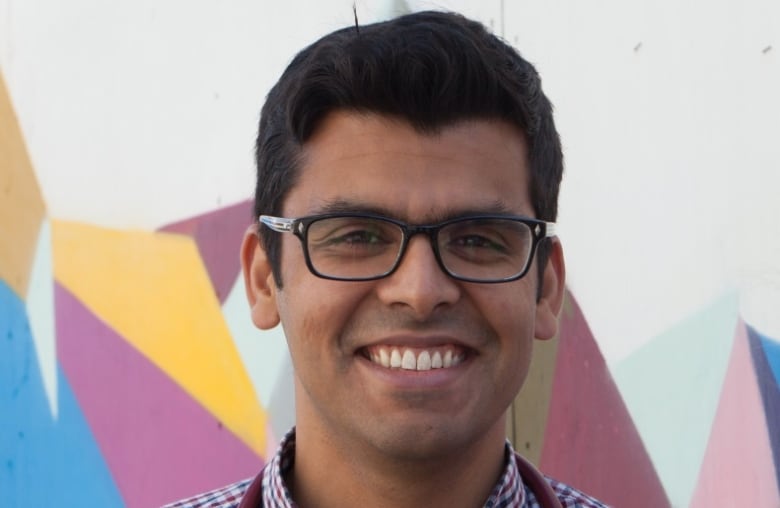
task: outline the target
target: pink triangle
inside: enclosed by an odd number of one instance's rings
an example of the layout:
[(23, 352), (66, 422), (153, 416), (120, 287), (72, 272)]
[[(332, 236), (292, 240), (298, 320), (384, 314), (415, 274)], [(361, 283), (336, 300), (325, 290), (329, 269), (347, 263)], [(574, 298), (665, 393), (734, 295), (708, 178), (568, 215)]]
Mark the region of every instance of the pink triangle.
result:
[(765, 417), (763, 404), (751, 358), (745, 324), (740, 321), (737, 331), (717, 410), (697, 483), (690, 506), (694, 508), (717, 506), (743, 506), (747, 507), (780, 506), (780, 495), (775, 477), (775, 469)]
[(240, 246), (246, 229), (252, 222), (251, 215), (252, 201), (244, 201), (237, 204), (162, 227), (159, 231), (178, 233), (194, 237), (202, 259), (210, 276), (217, 297), (222, 304), (229, 294), (240, 270), (239, 255)]
[(69, 291), (57, 283), (55, 293), (58, 358), (73, 387), (74, 392), (123, 497), (129, 507), (159, 506), (164, 503), (249, 477), (257, 473), (263, 465), (263, 461), (166, 375), (81, 304)]
[(654, 508), (669, 507), (670, 503), (638, 433), (581, 311), (571, 294), (567, 294), (567, 308), (561, 321), (560, 337), (549, 412), (541, 459), (541, 469), (552, 477), (573, 485), (611, 505)]

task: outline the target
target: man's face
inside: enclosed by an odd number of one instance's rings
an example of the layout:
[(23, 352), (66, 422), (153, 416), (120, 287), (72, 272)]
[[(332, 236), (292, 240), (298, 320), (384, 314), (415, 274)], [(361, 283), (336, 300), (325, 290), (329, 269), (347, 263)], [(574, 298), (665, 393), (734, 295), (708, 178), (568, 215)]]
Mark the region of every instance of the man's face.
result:
[[(388, 278), (364, 282), (331, 281), (314, 276), (307, 269), (298, 237), (285, 233), (281, 251), (282, 291), (272, 284), (269, 268), (256, 243), (246, 262), (254, 322), (264, 328), (282, 321), (296, 375), (296, 408), (298, 429), (312, 429), (343, 447), (357, 447), (404, 459), (442, 457), (487, 438), (504, 440), (504, 414), (527, 375), (534, 336), (548, 338), (555, 334), (555, 315), (560, 305), (559, 295), (548, 292), (537, 302), (538, 277), (535, 263), (524, 278), (510, 283), (482, 284), (455, 281), (440, 270), (427, 235), (414, 235), (399, 268)], [(338, 112), (328, 115), (305, 147), (300, 177), (284, 203), (283, 216), (293, 218), (329, 212), (335, 205), (341, 210), (370, 211), (415, 224), (429, 224), (466, 213), (504, 213), (533, 217), (528, 187), (527, 148), (523, 135), (514, 127), (499, 121), (464, 121), (435, 135), (420, 134), (405, 123), (380, 116)], [(438, 357), (451, 366), (420, 371), (382, 366), (380, 358), (393, 355)], [(563, 283), (562, 260), (557, 242), (546, 277), (559, 293)], [(253, 286), (266, 295), (258, 298)]]

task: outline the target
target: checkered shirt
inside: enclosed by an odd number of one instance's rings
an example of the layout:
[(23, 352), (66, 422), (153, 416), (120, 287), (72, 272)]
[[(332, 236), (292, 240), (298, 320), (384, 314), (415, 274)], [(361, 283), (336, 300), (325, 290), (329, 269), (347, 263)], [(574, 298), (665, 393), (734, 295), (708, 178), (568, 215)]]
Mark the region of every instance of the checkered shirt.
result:
[[(298, 508), (284, 482), (284, 476), (290, 472), (294, 464), (295, 434), (294, 428), (283, 440), (276, 455), (255, 478), (246, 479), (213, 491), (167, 505), (164, 508)], [(531, 490), (523, 481), (518, 470), (516, 453), (507, 441), (506, 448), (506, 466), (503, 474), (485, 503), (483, 508), (542, 508)], [(604, 504), (569, 486), (550, 478), (546, 478), (564, 508), (607, 508)]]

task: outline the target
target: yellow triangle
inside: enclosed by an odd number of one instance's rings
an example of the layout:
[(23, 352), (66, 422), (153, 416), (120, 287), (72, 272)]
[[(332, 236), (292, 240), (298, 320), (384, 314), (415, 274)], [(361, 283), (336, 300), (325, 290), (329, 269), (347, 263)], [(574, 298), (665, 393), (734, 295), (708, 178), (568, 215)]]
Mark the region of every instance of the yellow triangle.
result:
[(1, 72), (0, 74), (0, 280), (4, 280), (23, 300), (26, 296), (40, 226), (45, 213), (44, 203), (8, 93)]
[(220, 306), (193, 239), (181, 235), (140, 231), (119, 231), (70, 222), (54, 221), (52, 229), (55, 278), (93, 312), (110, 325), (130, 343), (172, 378), (260, 456), (266, 453), (266, 414), (260, 405), (222, 315)]

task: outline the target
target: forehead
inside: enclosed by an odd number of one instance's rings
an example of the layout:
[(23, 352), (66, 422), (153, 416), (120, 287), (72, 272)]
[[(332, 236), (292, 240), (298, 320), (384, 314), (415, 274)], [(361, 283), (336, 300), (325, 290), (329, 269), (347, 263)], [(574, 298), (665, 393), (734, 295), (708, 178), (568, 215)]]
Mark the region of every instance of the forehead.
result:
[(408, 219), (455, 214), (465, 211), (506, 211), (510, 213), (528, 214), (534, 209), (529, 202), (528, 181), (528, 151), (524, 134), (515, 126), (500, 120), (472, 120), (459, 122), (433, 133), (421, 132), (402, 120), (380, 115), (338, 111), (326, 116), (313, 135), (304, 145), (300, 174), (285, 203), (285, 213), (297, 215), (323, 213), (336, 202), (342, 209), (352, 203), (356, 209), (372, 209)]

